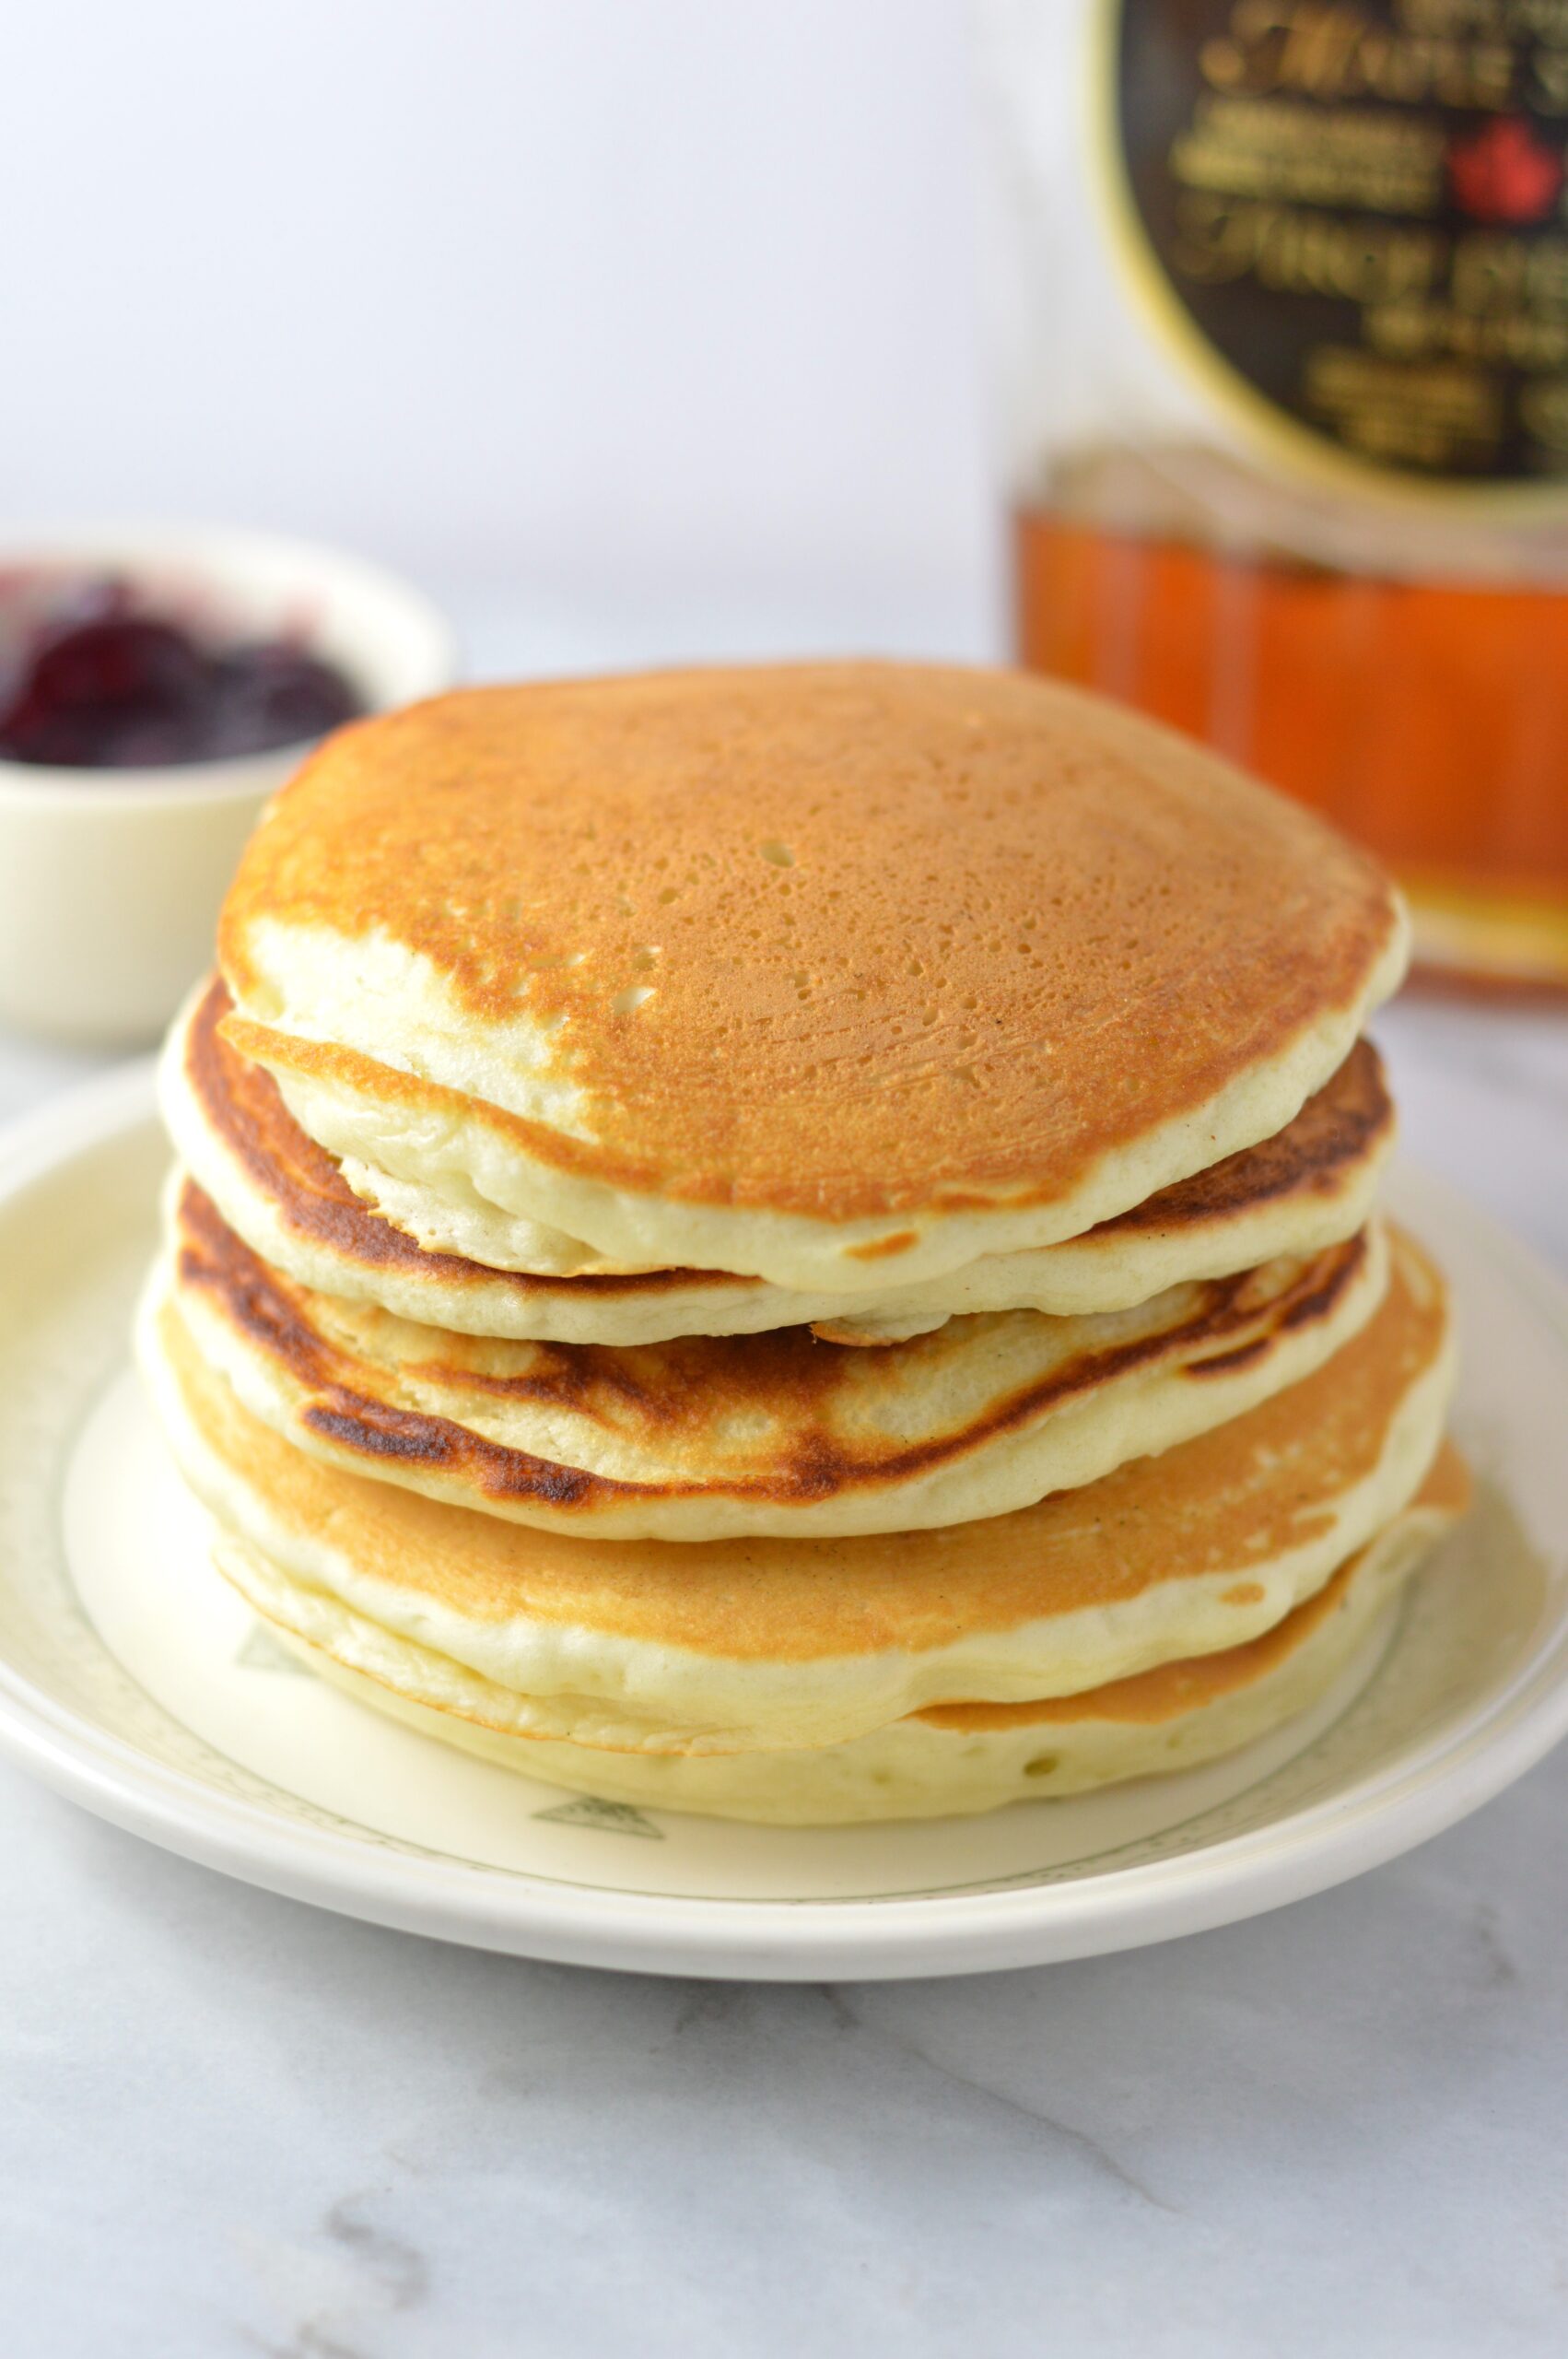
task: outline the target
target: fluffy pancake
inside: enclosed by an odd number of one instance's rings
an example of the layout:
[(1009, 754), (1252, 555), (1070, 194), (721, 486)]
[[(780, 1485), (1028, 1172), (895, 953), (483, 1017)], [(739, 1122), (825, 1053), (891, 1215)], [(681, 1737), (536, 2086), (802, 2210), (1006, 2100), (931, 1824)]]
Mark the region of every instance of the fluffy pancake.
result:
[[(1070, 1238), (1282, 1128), (1348, 1056), (1367, 1012), (1398, 983), (1407, 956), (1404, 916), (1382, 872), (1301, 808), (1267, 793), (1188, 741), (1061, 686), (1003, 673), (865, 664), (700, 673), (467, 691), (338, 732), (274, 804), (248, 849), (221, 921), (219, 962), (237, 1007), (225, 1027), (240, 1050), (273, 1070), (298, 1122), (402, 1226), (483, 1262), (567, 1272), (594, 1254), (631, 1267), (727, 1269), (800, 1292), (918, 1285), (985, 1257)], [(497, 1254), (497, 1214), (523, 1226)]]
[(1022, 1311), (954, 1320), (937, 1332), (872, 1353), (822, 1342), (798, 1327), (743, 1338), (695, 1337), (626, 1348), (494, 1341), (410, 1324), (375, 1308), (310, 1292), (271, 1271), (228, 1226), (192, 1180), (174, 1198), (171, 1283), (200, 1346), (252, 1410), (309, 1454), (453, 1503), (563, 1531), (694, 1542), (731, 1535), (897, 1532), (1005, 1513), (1224, 1422), (1316, 1367), (1373, 1316), (1387, 1282), (1387, 1246), (1377, 1225), (1320, 1255), (1177, 1289), (1129, 1310), (1067, 1320)]
[(968, 1813), (1196, 1765), (1238, 1748), (1305, 1709), (1328, 1690), (1398, 1589), (1465, 1505), (1469, 1489), (1462, 1461), (1447, 1447), (1416, 1498), (1308, 1601), (1258, 1639), (1047, 1703), (940, 1707), (847, 1743), (815, 1750), (685, 1755), (617, 1752), (548, 1737), (529, 1738), (453, 1707), (419, 1701), (420, 1680), (409, 1677), (410, 1649), (387, 1650), (382, 1633), (285, 1579), (244, 1543), (219, 1543), (216, 1566), (308, 1663), (363, 1700), (430, 1735), (533, 1777), (613, 1800), (778, 1824), (824, 1824)]
[(231, 1227), (264, 1260), (310, 1289), (378, 1306), (407, 1320), (490, 1337), (574, 1344), (641, 1344), (682, 1335), (739, 1333), (817, 1321), (835, 1342), (887, 1341), (941, 1324), (949, 1315), (1024, 1308), (1059, 1315), (1129, 1308), (1182, 1283), (1227, 1275), (1283, 1255), (1310, 1255), (1353, 1234), (1366, 1220), (1394, 1133), (1393, 1115), (1375, 1050), (1363, 1040), (1283, 1132), (1183, 1181), (1078, 1238), (1027, 1253), (988, 1257), (920, 1287), (872, 1286), (861, 1296), (796, 1293), (711, 1271), (623, 1272), (598, 1263), (567, 1277), (510, 1272), (423, 1246), (353, 1191), (336, 1163), (294, 1121), (270, 1073), (242, 1058), (219, 1030), (230, 1002), (217, 980), (200, 990), (171, 1033), (161, 1076), (165, 1118), (186, 1165)]
[(1219, 1429), (1016, 1514), (951, 1529), (844, 1541), (763, 1540), (680, 1545), (576, 1539), (519, 1526), (316, 1462), (261, 1424), (205, 1358), (186, 1321), (190, 1297), (150, 1289), (140, 1331), (143, 1364), (181, 1471), (227, 1531), (331, 1614), (334, 1607), (381, 1637), (359, 1665), (426, 1704), (530, 1735), (659, 1752), (718, 1752), (835, 1744), (955, 1697), (1008, 1703), (1073, 1693), (1171, 1661), (1246, 1643), (1280, 1621), (1410, 1501), (1436, 1451), (1453, 1375), (1448, 1311), (1441, 1278), (1414, 1245), (1396, 1236), (1390, 1285), (1379, 1312), (1325, 1367)]

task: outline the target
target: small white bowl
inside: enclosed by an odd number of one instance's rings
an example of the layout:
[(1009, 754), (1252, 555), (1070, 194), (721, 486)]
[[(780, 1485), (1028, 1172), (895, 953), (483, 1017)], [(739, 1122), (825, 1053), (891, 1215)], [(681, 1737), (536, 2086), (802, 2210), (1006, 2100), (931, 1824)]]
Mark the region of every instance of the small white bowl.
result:
[[(0, 1023), (64, 1041), (111, 1047), (146, 1041), (158, 1034), (210, 957), (216, 916), (241, 848), (264, 801), (291, 775), (310, 747), (300, 743), (264, 754), (148, 769), (110, 770), (0, 762)], [(176, 607), (187, 605), (192, 589), (210, 591), (216, 611), (240, 633), (299, 632), (310, 651), (341, 665), (371, 710), (393, 707), (441, 690), (455, 677), (455, 643), (444, 616), (412, 586), (364, 561), (328, 548), (247, 531), (130, 528), (39, 532), (0, 549), (0, 565), (123, 574), (154, 598), (164, 582)]]

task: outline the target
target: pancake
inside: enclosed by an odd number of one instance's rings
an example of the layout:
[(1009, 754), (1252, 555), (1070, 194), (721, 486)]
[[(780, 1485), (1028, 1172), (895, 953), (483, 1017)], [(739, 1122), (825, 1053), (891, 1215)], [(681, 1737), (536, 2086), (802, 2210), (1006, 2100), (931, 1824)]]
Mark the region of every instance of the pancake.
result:
[(432, 1707), (409, 1690), (406, 1661), (389, 1661), (374, 1629), (279, 1578), (252, 1549), (229, 1541), (214, 1549), (216, 1567), (308, 1664), (366, 1702), (429, 1735), (527, 1775), (608, 1800), (778, 1824), (833, 1824), (969, 1813), (1196, 1766), (1239, 1748), (1309, 1708), (1332, 1685), (1415, 1567), (1466, 1505), (1469, 1488), (1461, 1460), (1447, 1447), (1416, 1498), (1308, 1601), (1259, 1638), (1205, 1657), (1169, 1662), (1134, 1677), (1047, 1703), (938, 1707), (848, 1743), (816, 1750), (688, 1755), (623, 1752), (507, 1731), (452, 1706)]
[(201, 1348), (253, 1412), (308, 1454), (450, 1502), (559, 1531), (695, 1542), (731, 1536), (898, 1532), (1005, 1513), (1225, 1422), (1316, 1368), (1372, 1316), (1387, 1285), (1387, 1245), (1377, 1225), (1320, 1255), (1176, 1289), (1129, 1310), (1064, 1320), (1022, 1311), (952, 1320), (939, 1331), (873, 1353), (821, 1342), (802, 1328), (618, 1348), (486, 1340), (408, 1323), (377, 1309), (302, 1289), (266, 1266), (227, 1226), (193, 1182), (185, 1180), (173, 1202), (170, 1283)]
[(800, 1293), (921, 1285), (979, 1260), (1069, 1239), (1283, 1129), (1346, 1059), (1368, 1014), (1402, 975), (1408, 929), (1395, 892), (1369, 857), (1188, 741), (1100, 700), (1034, 677), (940, 667), (848, 663), (466, 690), (337, 732), (273, 804), (247, 850), (220, 921), (219, 964), (236, 1006), (224, 1029), (240, 1053), (274, 1072), (293, 1115), (356, 1187), (417, 1239), (486, 1263), (569, 1275), (600, 1258), (629, 1268), (730, 1270)]
[(839, 1743), (954, 1698), (1008, 1703), (1075, 1693), (1168, 1661), (1246, 1643), (1281, 1621), (1409, 1503), (1436, 1452), (1453, 1376), (1449, 1319), (1441, 1278), (1415, 1245), (1396, 1234), (1390, 1284), (1379, 1313), (1322, 1369), (1219, 1429), (1016, 1514), (945, 1530), (842, 1541), (761, 1540), (680, 1545), (568, 1538), (450, 1506), (311, 1460), (255, 1418), (205, 1357), (187, 1320), (189, 1297), (149, 1289), (139, 1332), (142, 1362), (181, 1470), (223, 1529), (332, 1619), (334, 1609), (379, 1637), (359, 1666), (423, 1703), (532, 1735), (650, 1752), (714, 1753)]
[(1228, 1275), (1285, 1255), (1311, 1255), (1354, 1234), (1366, 1221), (1393, 1137), (1393, 1115), (1375, 1050), (1364, 1040), (1280, 1135), (1231, 1156), (1078, 1238), (1027, 1253), (989, 1256), (920, 1287), (870, 1286), (863, 1295), (801, 1294), (711, 1271), (617, 1271), (600, 1262), (570, 1276), (515, 1273), (422, 1246), (351, 1190), (337, 1164), (295, 1123), (270, 1073), (242, 1058), (219, 1032), (230, 1003), (221, 981), (199, 990), (170, 1036), (160, 1081), (166, 1121), (185, 1163), (228, 1225), (258, 1255), (300, 1285), (417, 1322), (494, 1338), (624, 1345), (811, 1323), (835, 1343), (883, 1343), (931, 1329), (951, 1315), (1027, 1308), (1057, 1316), (1129, 1308), (1182, 1283)]

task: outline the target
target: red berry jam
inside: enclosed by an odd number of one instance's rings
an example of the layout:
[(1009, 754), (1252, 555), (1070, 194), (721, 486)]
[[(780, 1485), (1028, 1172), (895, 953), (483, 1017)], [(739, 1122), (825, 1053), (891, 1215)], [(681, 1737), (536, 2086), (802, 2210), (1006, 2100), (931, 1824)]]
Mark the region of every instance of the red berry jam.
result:
[(0, 574), (0, 758), (40, 765), (128, 769), (210, 761), (263, 753), (317, 737), (365, 710), (364, 699), (344, 674), (293, 638), (225, 639), (186, 613), (162, 612), (131, 582), (116, 577), (84, 579), (39, 572)]

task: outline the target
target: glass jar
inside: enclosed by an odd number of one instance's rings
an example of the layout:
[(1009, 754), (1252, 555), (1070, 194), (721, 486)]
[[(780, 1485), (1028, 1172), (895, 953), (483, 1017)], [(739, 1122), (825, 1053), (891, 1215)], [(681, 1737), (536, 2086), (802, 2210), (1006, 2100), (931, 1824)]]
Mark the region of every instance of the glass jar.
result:
[(1568, 986), (1568, 0), (990, 0), (980, 19), (989, 147), (988, 246), (1021, 660), (1122, 698), (1187, 730), (1324, 812), (1386, 858), (1411, 893), (1422, 967), (1479, 984)]

